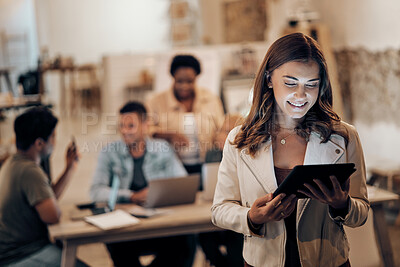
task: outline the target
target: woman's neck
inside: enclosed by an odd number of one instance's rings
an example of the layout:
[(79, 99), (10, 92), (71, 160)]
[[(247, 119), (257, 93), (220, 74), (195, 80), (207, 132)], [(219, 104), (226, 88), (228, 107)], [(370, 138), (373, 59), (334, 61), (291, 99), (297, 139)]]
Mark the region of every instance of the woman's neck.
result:
[(192, 112), (193, 110), (193, 108), (194, 98), (188, 98), (190, 99), (180, 100), (182, 101), (177, 100), (185, 107), (185, 111), (188, 112)]
[(296, 119), (290, 117), (283, 114), (281, 115), (276, 115), (275, 120), (275, 127), (277, 131), (284, 130), (288, 131), (293, 130), (297, 129), (296, 128), (301, 122), (304, 118)]

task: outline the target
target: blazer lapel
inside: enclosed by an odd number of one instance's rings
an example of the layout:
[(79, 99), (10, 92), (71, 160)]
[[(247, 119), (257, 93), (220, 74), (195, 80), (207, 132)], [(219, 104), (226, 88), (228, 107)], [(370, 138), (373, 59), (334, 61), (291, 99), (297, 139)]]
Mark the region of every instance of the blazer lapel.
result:
[(317, 164), (332, 164), (337, 162), (343, 155), (345, 151), (344, 147), (344, 143), (342, 144), (337, 144), (331, 141), (325, 143), (321, 143), (321, 140), (318, 134), (313, 132), (310, 136), (310, 139), (308, 143), (304, 161), (304, 165)]
[[(344, 155), (345, 151), (345, 145), (343, 140), (337, 143), (335, 143), (331, 140), (325, 143), (321, 143), (320, 136), (314, 132), (310, 135), (310, 139), (308, 143), (304, 161), (303, 165), (320, 164), (334, 164)], [(300, 199), (298, 202), (297, 215), (298, 220), (302, 214), (307, 204), (311, 200), (308, 198), (304, 199)]]
[(273, 157), (272, 150), (271, 141), (269, 141), (264, 144), (257, 153), (253, 159), (249, 154), (247, 149), (243, 149), (240, 153), (242, 159), (249, 169), (253, 174), (255, 178), (263, 189), (267, 195), (269, 193), (274, 192), (277, 187), (274, 171)]

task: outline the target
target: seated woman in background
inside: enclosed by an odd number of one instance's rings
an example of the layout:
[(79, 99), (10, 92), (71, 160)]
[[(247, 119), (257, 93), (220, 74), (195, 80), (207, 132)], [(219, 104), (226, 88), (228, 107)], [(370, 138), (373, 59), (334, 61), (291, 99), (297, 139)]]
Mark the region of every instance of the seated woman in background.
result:
[(172, 88), (159, 93), (150, 99), (147, 103), (147, 107), (149, 111), (149, 116), (152, 120), (153, 125), (152, 130), (153, 137), (166, 139), (175, 149), (183, 163), (188, 173), (197, 173), (201, 172), (201, 165), (204, 161), (205, 154), (212, 146), (215, 132), (221, 124), (224, 117), (224, 113), (221, 99), (206, 89), (200, 88), (196, 85), (196, 80), (201, 71), (201, 66), (199, 61), (194, 57), (190, 55), (176, 55), (171, 62), (170, 73), (174, 79)]
[[(212, 220), (217, 226), (244, 234), (244, 244), (243, 255), (246, 266), (333, 266), (349, 266), (349, 245), (342, 225), (357, 227), (363, 225), (368, 216), (369, 204), (367, 197), (366, 178), (364, 159), (360, 140), (354, 127), (342, 121), (332, 108), (332, 90), (327, 70), (326, 62), (321, 49), (315, 40), (301, 33), (294, 33), (280, 38), (271, 45), (259, 69), (255, 80), (253, 103), (249, 114), (242, 125), (231, 131), (225, 144), (222, 161), (220, 165), (212, 210)], [(273, 192), (296, 165), (354, 163), (357, 170), (342, 186), (335, 176), (330, 176), (331, 190), (318, 179), (314, 179), (313, 183), (305, 185), (308, 190), (298, 190), (308, 197), (297, 199), (296, 195), (280, 194), (273, 198)]]

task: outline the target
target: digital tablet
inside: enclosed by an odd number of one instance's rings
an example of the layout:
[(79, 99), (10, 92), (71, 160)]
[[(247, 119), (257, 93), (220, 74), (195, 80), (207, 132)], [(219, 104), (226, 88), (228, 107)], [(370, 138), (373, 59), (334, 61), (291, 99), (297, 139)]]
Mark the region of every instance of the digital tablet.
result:
[(312, 184), (316, 186), (312, 179), (319, 179), (330, 189), (332, 188), (332, 184), (329, 176), (332, 175), (336, 176), (340, 184), (343, 185), (350, 175), (356, 171), (355, 164), (353, 163), (344, 163), (340, 164), (331, 164), (309, 165), (296, 165), (293, 169), (285, 179), (276, 190), (273, 194), (274, 197), (281, 193), (285, 193), (288, 197), (291, 194), (295, 194), (299, 198), (306, 198), (307, 196), (298, 192), (296, 192), (300, 189), (307, 191), (309, 190), (304, 186), (305, 183)]

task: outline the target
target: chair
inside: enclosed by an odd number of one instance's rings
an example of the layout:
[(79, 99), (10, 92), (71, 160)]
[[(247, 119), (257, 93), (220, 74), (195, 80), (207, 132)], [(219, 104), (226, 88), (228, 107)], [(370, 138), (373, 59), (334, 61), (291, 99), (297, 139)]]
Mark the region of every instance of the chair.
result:
[(204, 163), (202, 166), (202, 179), (203, 189), (202, 196), (204, 200), (211, 201), (213, 200), (216, 186), (218, 177), (218, 171), (220, 163), (221, 162), (213, 162), (209, 163)]
[(90, 111), (94, 109), (99, 112), (101, 111), (101, 99), (100, 84), (97, 73), (97, 69), (96, 65), (92, 64), (85, 64), (74, 68), (73, 78), (71, 81), (71, 111), (74, 112), (78, 107), (83, 108), (87, 111)]
[(376, 241), (373, 219), (373, 212), (370, 208), (367, 220), (363, 226), (356, 228), (344, 227), (346, 234), (350, 244), (350, 260), (351, 266), (356, 267), (376, 267), (383, 266), (382, 259), (381, 259)]

